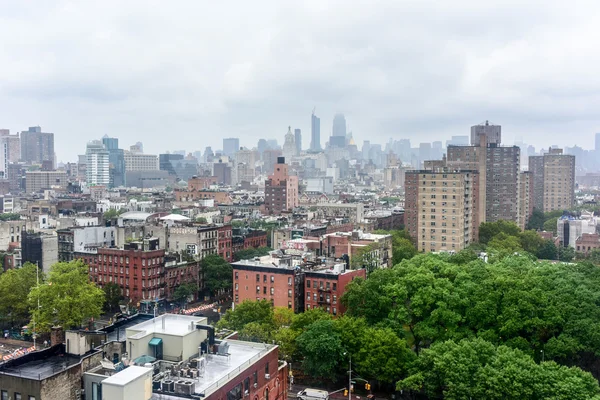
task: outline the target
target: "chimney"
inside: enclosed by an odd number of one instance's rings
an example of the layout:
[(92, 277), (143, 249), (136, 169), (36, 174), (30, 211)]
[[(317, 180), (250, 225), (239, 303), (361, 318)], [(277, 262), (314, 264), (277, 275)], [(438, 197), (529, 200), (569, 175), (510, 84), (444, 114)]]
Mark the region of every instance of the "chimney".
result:
[(65, 333), (62, 327), (63, 326), (54, 326), (51, 328), (50, 341), (51, 346), (64, 343), (65, 341)]

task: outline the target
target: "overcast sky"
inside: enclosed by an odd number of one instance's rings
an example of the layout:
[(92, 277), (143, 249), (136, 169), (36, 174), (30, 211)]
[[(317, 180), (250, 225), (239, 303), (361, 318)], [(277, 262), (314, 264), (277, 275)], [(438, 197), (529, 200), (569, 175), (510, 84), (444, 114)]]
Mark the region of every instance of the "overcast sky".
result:
[(487, 119), (503, 126), (503, 142), (510, 145), (518, 138), (539, 148), (553, 144), (592, 147), (594, 132), (600, 132), (600, 1), (465, 1), (376, 1), (175, 1), (0, 1), (0, 127), (16, 132), (38, 124), (46, 131), (54, 132), (58, 161), (69, 161), (85, 151), (86, 142), (106, 135), (118, 137), (122, 148), (142, 140), (148, 154), (180, 149), (191, 151), (222, 148), (222, 137), (239, 137), (243, 146), (254, 147), (259, 138), (277, 138), (281, 144), (288, 126), (302, 129), (305, 148), (310, 142), (310, 117), (313, 106), (321, 120), (322, 143), (330, 133), (334, 113), (343, 111), (359, 147), (366, 138), (374, 142), (408, 137), (414, 143), (448, 139), (452, 135), (467, 135), (471, 126)]

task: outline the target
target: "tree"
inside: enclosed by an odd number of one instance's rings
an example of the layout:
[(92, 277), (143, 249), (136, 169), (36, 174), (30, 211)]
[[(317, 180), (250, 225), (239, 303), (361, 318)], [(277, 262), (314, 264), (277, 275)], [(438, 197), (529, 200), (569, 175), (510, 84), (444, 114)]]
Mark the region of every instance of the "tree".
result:
[(557, 255), (557, 248), (553, 241), (548, 239), (549, 240), (545, 240), (543, 244), (536, 255), (537, 255), (538, 258), (546, 260), (555, 260)]
[(114, 209), (110, 209), (106, 211), (103, 215), (104, 219), (107, 220), (117, 217), (127, 211), (123, 208), (122, 208), (118, 210)]
[(273, 308), (268, 300), (250, 301), (247, 300), (238, 305), (236, 305), (235, 310), (228, 310), (218, 323), (218, 327), (234, 330), (241, 330), (246, 325), (252, 322), (257, 323), (262, 325), (265, 324), (273, 327)]
[[(9, 269), (0, 276), (0, 306), (0, 317), (4, 320), (10, 322), (11, 325), (19, 324), (28, 320), (29, 312), (29, 308), (26, 299), (31, 289), (36, 286), (37, 280), (36, 273), (38, 273), (36, 264), (26, 263), (19, 269)], [(43, 274), (39, 271), (40, 281), (43, 281)]]
[(522, 232), (520, 236), (520, 242), (522, 249), (532, 254), (537, 255), (544, 245), (544, 239), (535, 231), (531, 230), (527, 230)]
[(302, 363), (304, 372), (310, 376), (335, 380), (338, 365), (343, 356), (344, 351), (341, 340), (332, 320), (321, 320), (313, 323), (301, 334), (296, 339), (298, 350), (304, 357)]
[(204, 217), (197, 217), (196, 220), (197, 223), (202, 224), (207, 224), (208, 222), (206, 218)]
[(558, 252), (557, 256), (558, 260), (566, 262), (571, 262), (575, 256), (575, 251), (572, 247), (568, 246), (567, 247), (561, 246), (557, 247)]
[(16, 213), (0, 213), (0, 221), (11, 221), (20, 220), (21, 218), (20, 214)]
[(410, 259), (418, 254), (417, 250), (411, 241), (412, 240), (402, 237), (395, 237), (393, 241), (393, 245), (392, 249), (393, 255), (392, 254), (393, 266), (399, 263), (405, 259)]
[[(80, 328), (89, 318), (100, 316), (105, 299), (104, 291), (89, 280), (88, 268), (80, 259), (69, 262), (60, 262), (53, 265), (50, 270), (46, 283), (32, 288), (28, 297), (32, 320), (36, 323), (38, 332), (48, 332), (52, 326), (59, 325), (66, 329)], [(40, 305), (38, 309), (38, 298)]]
[(503, 233), (509, 236), (519, 236), (521, 231), (519, 227), (514, 222), (510, 221), (502, 220), (494, 222), (485, 222), (481, 223), (479, 230), (479, 242), (483, 244), (488, 244), (491, 239), (498, 234)]
[(531, 230), (543, 230), (543, 225), (545, 221), (545, 217), (543, 212), (540, 210), (536, 208), (534, 208), (532, 213), (529, 219), (526, 229)]
[(242, 327), (239, 332), (239, 336), (241, 340), (259, 342), (265, 343), (270, 341), (273, 332), (271, 324), (265, 323), (253, 322), (249, 322)]
[(204, 286), (211, 294), (216, 295), (218, 292), (223, 291), (231, 290), (232, 286), (232, 280), (233, 268), (228, 262), (218, 255), (212, 254), (214, 255), (209, 255), (202, 259), (201, 264), (201, 270), (204, 275)]
[(448, 341), (434, 344), (420, 355), (411, 368), (411, 375), (397, 383), (397, 389), (423, 392), (432, 398), (461, 399), (535, 399), (548, 398), (565, 400), (570, 399), (600, 399), (600, 387), (592, 375), (575, 367), (570, 368), (558, 365), (552, 361), (538, 364), (529, 356), (521, 351), (504, 346), (497, 347), (480, 338), (457, 341)]
[(295, 315), (290, 326), (293, 330), (300, 331), (304, 330), (308, 327), (315, 322), (323, 320), (330, 320), (332, 319), (331, 315), (320, 308), (311, 308), (313, 309), (306, 310), (302, 313)]
[(272, 250), (271, 248), (267, 247), (260, 247), (258, 248), (250, 248), (238, 251), (239, 252), (234, 253), (234, 260), (238, 261), (243, 260), (252, 259), (256, 257), (260, 257), (268, 255)]
[(123, 297), (121, 293), (121, 289), (119, 285), (113, 282), (109, 282), (102, 288), (104, 292), (105, 296), (105, 301), (104, 306), (105, 310), (109, 312), (113, 312), (119, 309), (119, 304)]
[(365, 268), (367, 275), (374, 271), (376, 269), (380, 267), (380, 263), (379, 252), (380, 247), (379, 243), (373, 243), (359, 249), (356, 254), (352, 256), (351, 263), (351, 267), (354, 269), (358, 269)]
[(176, 288), (173, 293), (173, 300), (182, 304), (184, 304), (188, 301), (189, 297), (196, 293), (197, 289), (196, 285), (189, 283), (183, 283)]
[(407, 371), (410, 364), (414, 360), (415, 355), (408, 347), (405, 340), (399, 338), (394, 331), (389, 328), (367, 328), (365, 334), (363, 343), (357, 357), (357, 371), (361, 376), (379, 380), (385, 383), (394, 383)]
[(557, 223), (558, 219), (559, 218), (555, 217), (549, 219), (544, 222), (543, 226), (543, 230), (545, 231), (552, 232), (555, 236), (557, 233)]
[(503, 232), (501, 232), (494, 236), (488, 243), (488, 248), (499, 251), (504, 253), (511, 254), (517, 253), (522, 251), (521, 243), (518, 236), (510, 236)]

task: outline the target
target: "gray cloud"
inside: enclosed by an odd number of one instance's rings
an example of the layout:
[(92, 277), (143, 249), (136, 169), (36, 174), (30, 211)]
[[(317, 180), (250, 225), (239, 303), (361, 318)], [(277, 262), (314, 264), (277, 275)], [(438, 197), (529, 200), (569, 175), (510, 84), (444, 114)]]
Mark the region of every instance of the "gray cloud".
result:
[(294, 2), (269, 1), (212, 3), (189, 1), (70, 2), (13, 2), (0, 0), (0, 110), (0, 125), (16, 132), (36, 123), (55, 133), (59, 160), (75, 160), (75, 154), (84, 152), (86, 141), (109, 134), (120, 138), (123, 147), (142, 139), (149, 152), (183, 148), (193, 151), (209, 145), (220, 149), (222, 137), (239, 136), (243, 145), (253, 146), (260, 137), (283, 139), (288, 125), (301, 128), (308, 135), (312, 107), (322, 119), (322, 134), (330, 132), (334, 112), (344, 112), (357, 141), (408, 137), (414, 142), (440, 140), (468, 132), (469, 126), (487, 119), (503, 125), (505, 142), (520, 138), (541, 148), (551, 144), (592, 146), (592, 134), (599, 129), (600, 84), (597, 22), (600, 6), (594, 1), (487, 1), (316, 1)]

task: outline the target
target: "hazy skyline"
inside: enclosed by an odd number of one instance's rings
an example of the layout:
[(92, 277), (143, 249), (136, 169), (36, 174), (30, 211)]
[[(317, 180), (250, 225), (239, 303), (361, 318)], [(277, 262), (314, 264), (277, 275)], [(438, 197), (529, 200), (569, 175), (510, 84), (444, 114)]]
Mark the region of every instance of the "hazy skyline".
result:
[(596, 50), (597, 23), (600, 5), (595, 2), (501, 1), (488, 2), (372, 1), (315, 1), (295, 2), (263, 1), (228, 3), (136, 1), (124, 2), (22, 2), (0, 1), (0, 33), (4, 40), (0, 50), (0, 126), (14, 133), (39, 124), (44, 132), (54, 132), (58, 161), (75, 161), (89, 140), (101, 139), (104, 134), (119, 138), (122, 149), (142, 140), (147, 154), (184, 148), (189, 151), (221, 148), (223, 137), (240, 137), (240, 145), (255, 146), (259, 138), (277, 138), (281, 145), (288, 126), (302, 129), (304, 148), (308, 147), (312, 108), (321, 119), (322, 146), (330, 136), (334, 113), (343, 113), (359, 147), (365, 139), (382, 144), (391, 139), (410, 138), (413, 144), (449, 139), (453, 135), (468, 135), (470, 126), (486, 120), (502, 125), (504, 144), (513, 144), (519, 138), (539, 149), (551, 145), (593, 147), (594, 133), (600, 131), (600, 79), (596, 72), (600, 57)]

